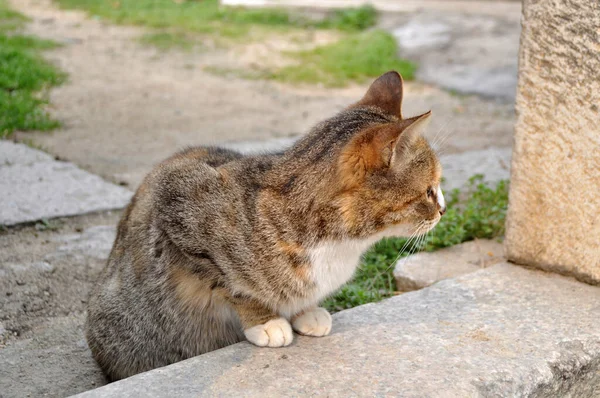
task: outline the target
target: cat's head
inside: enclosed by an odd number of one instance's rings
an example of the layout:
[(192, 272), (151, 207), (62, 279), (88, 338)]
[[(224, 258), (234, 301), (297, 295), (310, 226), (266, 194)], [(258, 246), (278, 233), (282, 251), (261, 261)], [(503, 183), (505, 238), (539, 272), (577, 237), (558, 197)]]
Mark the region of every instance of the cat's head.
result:
[(425, 233), (436, 225), (446, 210), (446, 206), (440, 184), (442, 171), (439, 159), (422, 135), (431, 117), (431, 112), (409, 118), (403, 118), (401, 112), (403, 89), (402, 77), (396, 72), (388, 72), (376, 80), (362, 99), (345, 111), (345, 118), (368, 118), (373, 112), (385, 116), (381, 121), (368, 124), (353, 133), (338, 153), (336, 170), (337, 204), (341, 212), (345, 229), (355, 236), (363, 236), (381, 232), (385, 235), (406, 236)]

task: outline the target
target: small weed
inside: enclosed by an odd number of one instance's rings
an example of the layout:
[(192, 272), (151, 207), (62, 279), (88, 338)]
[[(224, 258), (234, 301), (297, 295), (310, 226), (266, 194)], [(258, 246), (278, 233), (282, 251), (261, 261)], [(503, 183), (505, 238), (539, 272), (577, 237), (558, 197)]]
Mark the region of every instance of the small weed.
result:
[(333, 296), (324, 302), (323, 306), (333, 312), (372, 302), (376, 302), (393, 295), (395, 291), (395, 281), (393, 276), (394, 262), (414, 251), (431, 251), (478, 238), (494, 239), (503, 236), (505, 219), (508, 202), (508, 181), (501, 181), (494, 188), (484, 183), (482, 175), (472, 177), (465, 191), (454, 190), (450, 195), (447, 213), (422, 244), (408, 242), (402, 238), (385, 239), (379, 242), (365, 254), (353, 280), (343, 287)]
[(173, 48), (184, 50), (191, 50), (195, 45), (193, 38), (181, 32), (176, 32), (160, 31), (143, 35), (140, 39), (140, 43), (152, 45), (162, 50), (167, 50)]
[(59, 221), (57, 220), (53, 220), (41, 219), (40, 221), (35, 224), (35, 229), (38, 231), (55, 231), (61, 228), (63, 224)]
[(374, 30), (368, 32), (353, 34), (341, 39), (335, 43), (319, 47), (312, 50), (291, 54), (298, 61), (298, 65), (284, 67), (274, 73), (274, 78), (279, 81), (295, 83), (322, 83), (326, 86), (343, 86), (352, 81), (357, 82), (362, 82), (391, 70), (399, 71), (405, 80), (412, 80), (416, 68), (413, 63), (398, 58), (396, 41), (389, 33), (379, 30)]
[(56, 43), (46, 40), (14, 33), (9, 29), (17, 29), (25, 19), (17, 13), (8, 9), (4, 1), (0, 1), (0, 18), (6, 18), (1, 20), (0, 41), (0, 139), (17, 130), (48, 130), (59, 126), (58, 122), (50, 118), (44, 107), (47, 103), (44, 93), (47, 88), (57, 85), (64, 81), (65, 75), (54, 66), (43, 59), (40, 55), (39, 51), (56, 47)]

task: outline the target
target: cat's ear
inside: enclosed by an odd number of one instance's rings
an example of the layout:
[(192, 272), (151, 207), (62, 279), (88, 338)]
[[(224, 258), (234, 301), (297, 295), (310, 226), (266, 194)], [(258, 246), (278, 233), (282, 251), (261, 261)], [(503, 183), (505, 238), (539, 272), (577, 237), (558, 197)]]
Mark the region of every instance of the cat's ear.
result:
[(389, 168), (393, 163), (402, 161), (413, 147), (416, 142), (422, 135), (429, 122), (431, 111), (424, 114), (397, 122), (374, 126), (363, 131), (355, 137), (347, 144), (342, 152), (338, 163), (342, 185), (346, 188), (351, 188), (360, 184), (369, 172)]
[(403, 120), (400, 122), (402, 131), (395, 143), (394, 157), (401, 157), (405, 152), (411, 148), (418, 139), (418, 138), (422, 136), (430, 121), (432, 112), (429, 111), (424, 114)]
[(374, 81), (363, 98), (353, 106), (376, 106), (389, 114), (397, 117), (401, 119), (402, 115), (401, 111), (403, 94), (403, 81), (401, 75), (395, 71), (390, 71), (381, 76)]

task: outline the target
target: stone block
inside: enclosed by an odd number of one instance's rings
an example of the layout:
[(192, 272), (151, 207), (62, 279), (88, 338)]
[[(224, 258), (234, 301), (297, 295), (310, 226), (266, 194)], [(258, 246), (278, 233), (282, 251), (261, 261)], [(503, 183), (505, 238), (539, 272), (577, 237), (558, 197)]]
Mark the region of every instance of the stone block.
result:
[(121, 397), (222, 397), (309, 396), (346, 397), (359, 396), (446, 397), (485, 397), (524, 396), (530, 397), (597, 396), (600, 390), (600, 289), (562, 276), (502, 263), (460, 278), (447, 280), (425, 289), (400, 295), (376, 304), (363, 305), (334, 315), (332, 335), (322, 338), (300, 337), (289, 347), (274, 349), (254, 347), (248, 343), (242, 343), (148, 372), (78, 395), (82, 398)]
[(503, 247), (501, 243), (491, 240), (482, 239), (464, 243), (433, 252), (420, 252), (398, 260), (395, 266), (394, 274), (397, 288), (401, 293), (424, 288), (442, 280), (456, 277), (471, 273), (490, 266), (503, 260)]
[(72, 163), (56, 161), (48, 155), (40, 151), (29, 148), (27, 146), (6, 141), (0, 141), (0, 148), (0, 217), (0, 225), (10, 225), (63, 216), (69, 216), (125, 207), (132, 196), (131, 191), (107, 182), (97, 176), (80, 169)]
[(516, 106), (518, 116), (515, 133), (506, 239), (506, 250), (508, 260), (574, 276), (589, 283), (600, 283), (600, 55), (599, 34), (600, 30), (600, 2), (584, 0), (561, 0), (549, 2), (525, 0), (523, 10), (519, 78)]

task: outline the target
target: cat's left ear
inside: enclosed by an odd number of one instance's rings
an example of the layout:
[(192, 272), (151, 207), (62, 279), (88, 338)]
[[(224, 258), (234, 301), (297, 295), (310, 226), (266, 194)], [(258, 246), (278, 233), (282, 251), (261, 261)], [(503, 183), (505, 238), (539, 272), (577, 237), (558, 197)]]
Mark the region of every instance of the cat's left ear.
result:
[(403, 81), (401, 75), (395, 71), (390, 71), (381, 76), (372, 83), (364, 97), (357, 103), (353, 106), (374, 106), (383, 110), (384, 112), (402, 119), (402, 115), (401, 111), (403, 95)]

